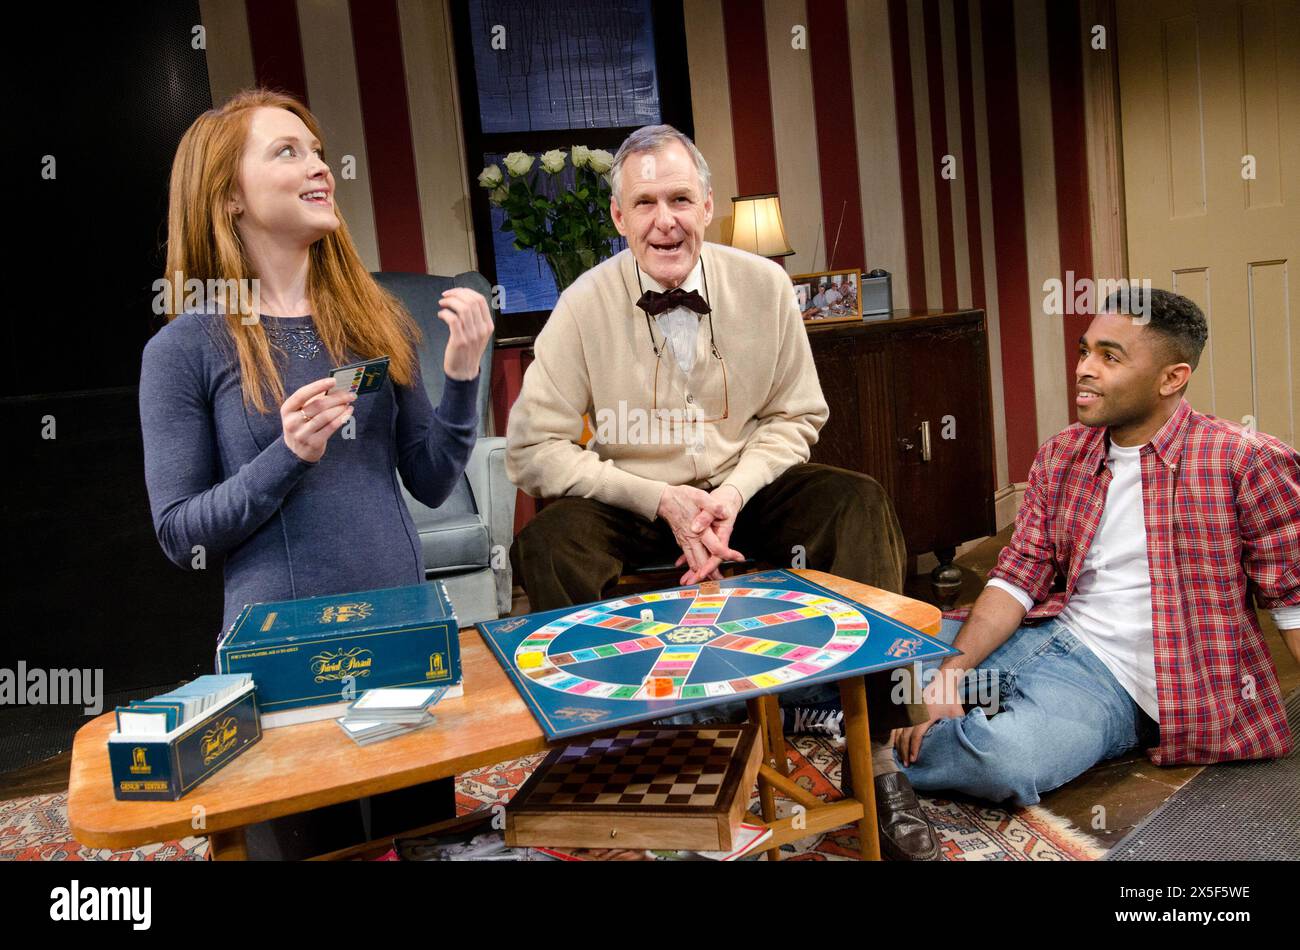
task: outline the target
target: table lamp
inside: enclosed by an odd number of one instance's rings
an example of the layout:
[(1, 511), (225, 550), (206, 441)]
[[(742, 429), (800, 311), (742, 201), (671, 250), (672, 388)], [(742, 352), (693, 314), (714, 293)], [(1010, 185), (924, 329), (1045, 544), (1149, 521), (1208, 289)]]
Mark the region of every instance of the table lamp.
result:
[(796, 252), (789, 245), (781, 215), (779, 197), (775, 193), (733, 197), (734, 223), (731, 246), (769, 258), (790, 256)]

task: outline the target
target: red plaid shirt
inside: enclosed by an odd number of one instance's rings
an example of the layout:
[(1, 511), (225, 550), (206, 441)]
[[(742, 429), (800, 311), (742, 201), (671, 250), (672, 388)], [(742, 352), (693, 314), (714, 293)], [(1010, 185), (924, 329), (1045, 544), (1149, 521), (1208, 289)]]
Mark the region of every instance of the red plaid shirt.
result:
[[(1197, 412), (1185, 401), (1139, 454), (1151, 587), (1156, 682), (1160, 716), (1160, 745), (1147, 753), (1156, 765), (1278, 757), (1290, 752), (1291, 739), (1275, 670), (1250, 598), (1266, 609), (1300, 605), (1300, 454), (1279, 440)], [(1022, 589), (1036, 604), (1026, 618), (1056, 617), (1072, 595), (1101, 518), (1112, 473), (1106, 465), (1108, 438), (1105, 428), (1074, 424), (1045, 443), (1037, 452), (1012, 538), (990, 575)], [(1064, 578), (1064, 589), (1053, 591), (1056, 579)]]

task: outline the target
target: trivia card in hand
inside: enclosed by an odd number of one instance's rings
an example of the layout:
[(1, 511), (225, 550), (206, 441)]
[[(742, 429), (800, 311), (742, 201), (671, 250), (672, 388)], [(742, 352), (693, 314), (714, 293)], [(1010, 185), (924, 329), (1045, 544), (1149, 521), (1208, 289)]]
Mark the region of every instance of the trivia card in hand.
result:
[(388, 374), (390, 357), (384, 356), (377, 358), (339, 367), (331, 371), (335, 384), (331, 392), (343, 390), (361, 395), (376, 391), (381, 388)]

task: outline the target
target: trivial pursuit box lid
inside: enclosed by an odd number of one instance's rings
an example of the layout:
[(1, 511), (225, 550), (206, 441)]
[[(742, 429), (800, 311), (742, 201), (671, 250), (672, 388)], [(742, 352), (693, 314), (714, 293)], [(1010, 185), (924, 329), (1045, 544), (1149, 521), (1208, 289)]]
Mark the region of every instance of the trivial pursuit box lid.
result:
[(220, 645), (223, 650), (238, 649), (376, 632), (384, 632), (443, 621), (456, 628), (454, 612), (444, 586), (437, 581), (409, 586), (323, 596), (296, 600), (246, 605), (223, 637)]
[(249, 673), (257, 685), (259, 708), (267, 714), (355, 699), (351, 692), (381, 687), (457, 684), (461, 681), (457, 619), (441, 582), (429, 582), (419, 585), (246, 606), (218, 645), (216, 664), (220, 673)]

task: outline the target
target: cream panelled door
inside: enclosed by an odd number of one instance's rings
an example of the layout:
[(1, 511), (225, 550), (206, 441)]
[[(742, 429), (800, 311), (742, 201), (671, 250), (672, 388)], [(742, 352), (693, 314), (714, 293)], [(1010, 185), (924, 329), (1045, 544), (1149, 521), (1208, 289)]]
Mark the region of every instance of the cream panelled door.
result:
[(1196, 409), (1240, 422), (1253, 416), (1259, 429), (1297, 446), (1300, 435), (1300, 157), (1300, 4), (1294, 0), (1116, 0), (1125, 188), (1130, 276), (1186, 295), (1203, 307), (1210, 325), (1210, 340), (1188, 391)]

